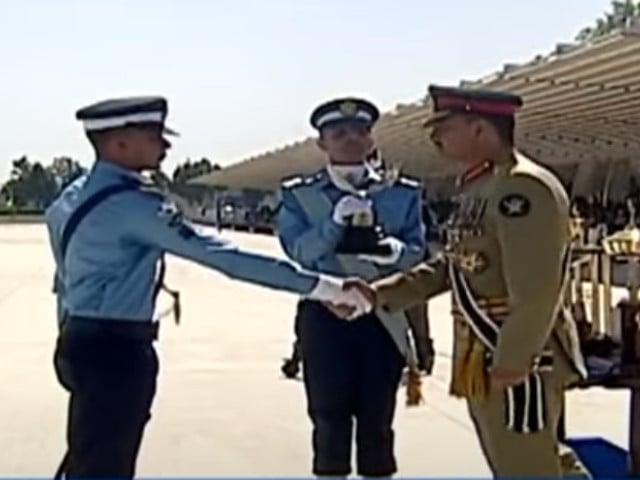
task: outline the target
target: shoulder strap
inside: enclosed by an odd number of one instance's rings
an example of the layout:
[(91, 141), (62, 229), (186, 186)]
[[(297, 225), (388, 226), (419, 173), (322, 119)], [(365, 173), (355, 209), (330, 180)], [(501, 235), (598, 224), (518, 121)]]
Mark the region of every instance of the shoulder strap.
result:
[(63, 261), (66, 257), (66, 253), (71, 238), (82, 220), (97, 206), (111, 196), (124, 191), (139, 189), (139, 184), (136, 182), (125, 182), (111, 185), (100, 190), (95, 193), (86, 200), (71, 214), (64, 227), (61, 239), (61, 257)]

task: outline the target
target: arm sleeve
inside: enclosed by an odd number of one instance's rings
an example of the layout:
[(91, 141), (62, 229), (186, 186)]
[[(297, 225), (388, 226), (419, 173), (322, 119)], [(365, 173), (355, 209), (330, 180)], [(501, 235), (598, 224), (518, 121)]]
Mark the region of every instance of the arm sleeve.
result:
[(540, 354), (549, 337), (554, 321), (554, 313), (559, 297), (562, 278), (562, 261), (566, 245), (567, 225), (557, 200), (549, 188), (533, 177), (522, 175), (508, 177), (497, 191), (491, 208), (496, 216), (497, 237), (500, 245), (503, 275), (509, 298), (509, 314), (500, 331), (497, 347), (493, 361), (493, 366), (513, 370), (528, 370), (535, 356)]
[(448, 286), (446, 262), (442, 256), (432, 261), (420, 264), (405, 272), (398, 273), (377, 281), (372, 284), (376, 294), (377, 306), (388, 312), (395, 312), (404, 310), (429, 299), (447, 290)]
[(162, 197), (146, 193), (135, 192), (129, 195), (123, 195), (118, 198), (128, 202), (128, 207), (122, 209), (128, 237), (140, 243), (158, 248), (162, 250), (193, 261), (222, 273), (230, 278), (280, 290), (301, 294), (307, 294), (313, 290), (318, 280), (317, 275), (303, 271), (291, 263), (271, 257), (242, 250), (218, 237), (198, 233), (195, 228), (185, 221), (175, 206), (163, 202)]
[(344, 228), (336, 223), (330, 218), (316, 225), (309, 224), (303, 211), (291, 190), (285, 188), (281, 195), (282, 200), (277, 219), (279, 240), (284, 251), (293, 260), (305, 266), (312, 265), (323, 257), (333, 253), (342, 236)]

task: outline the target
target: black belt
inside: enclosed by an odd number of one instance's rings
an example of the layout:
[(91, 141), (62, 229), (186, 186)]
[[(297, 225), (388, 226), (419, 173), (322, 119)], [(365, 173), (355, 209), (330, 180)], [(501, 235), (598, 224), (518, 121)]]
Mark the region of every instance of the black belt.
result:
[(539, 369), (537, 370), (544, 371), (553, 368), (554, 364), (554, 360), (553, 353), (548, 353), (546, 352), (534, 360), (534, 366), (533, 364), (534, 369)]
[(74, 332), (90, 335), (115, 337), (121, 339), (151, 342), (158, 338), (159, 322), (122, 320), (107, 318), (95, 318), (70, 315), (65, 318), (63, 326), (63, 331)]

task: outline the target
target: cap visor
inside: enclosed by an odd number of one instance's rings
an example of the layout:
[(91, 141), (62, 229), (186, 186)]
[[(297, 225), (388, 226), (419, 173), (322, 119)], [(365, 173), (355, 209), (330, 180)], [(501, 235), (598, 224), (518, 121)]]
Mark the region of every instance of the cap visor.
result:
[(373, 128), (373, 122), (360, 118), (354, 117), (349, 118), (342, 118), (326, 122), (319, 127), (318, 130), (323, 130), (327, 128), (333, 128), (345, 125), (361, 125), (369, 128)]
[(167, 135), (179, 137), (180, 135), (178, 132), (166, 126), (164, 126), (163, 129), (163, 133)]
[(432, 113), (422, 124), (423, 128), (430, 128), (434, 126), (434, 124), (445, 119), (449, 117), (453, 112), (446, 110), (436, 112)]

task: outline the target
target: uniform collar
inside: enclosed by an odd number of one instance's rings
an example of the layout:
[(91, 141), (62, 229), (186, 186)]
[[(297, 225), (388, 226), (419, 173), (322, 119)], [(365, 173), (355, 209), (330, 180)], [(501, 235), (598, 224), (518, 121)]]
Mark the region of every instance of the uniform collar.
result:
[(383, 177), (374, 167), (374, 166), (369, 163), (365, 164), (367, 174), (366, 175), (366, 180), (371, 183), (380, 183), (383, 181)]
[[(368, 163), (364, 163), (365, 171), (365, 176), (361, 186), (354, 187), (358, 189), (367, 189), (374, 184), (381, 183), (383, 180), (382, 176)], [(323, 183), (322, 186), (332, 185), (342, 190), (348, 191), (352, 189), (345, 185), (340, 180), (335, 178), (330, 169), (330, 164), (319, 173), (320, 179)]]
[(492, 161), (488, 160), (484, 160), (475, 164), (469, 168), (463, 173), (459, 179), (459, 186), (463, 186), (470, 183), (476, 179), (481, 177), (492, 171), (495, 165)]
[(110, 176), (136, 180), (137, 181), (141, 182), (145, 179), (140, 173), (126, 168), (106, 159), (100, 158), (96, 160), (94, 167), (94, 171)]

